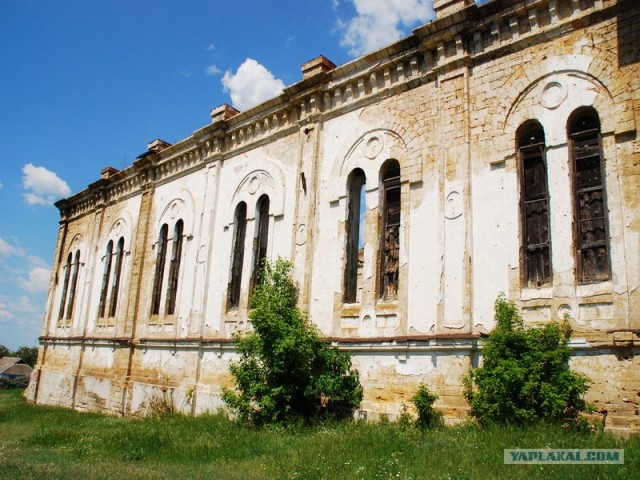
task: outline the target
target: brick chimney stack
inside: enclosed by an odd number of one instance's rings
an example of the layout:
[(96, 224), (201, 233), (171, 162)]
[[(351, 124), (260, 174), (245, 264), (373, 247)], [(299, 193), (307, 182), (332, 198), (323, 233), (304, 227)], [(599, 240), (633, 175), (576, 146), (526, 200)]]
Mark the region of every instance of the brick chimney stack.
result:
[(439, 19), (449, 15), (455, 12), (463, 9), (469, 6), (474, 4), (474, 0), (434, 0), (434, 10), (436, 14), (436, 18)]
[(148, 151), (156, 153), (158, 153), (172, 146), (171, 144), (161, 139), (156, 139), (149, 143), (148, 143), (147, 147)]
[(210, 115), (211, 115), (212, 123), (216, 123), (222, 121), (227, 120), (240, 113), (237, 109), (227, 104), (223, 104), (211, 110)]
[(325, 73), (330, 71), (336, 68), (336, 65), (324, 56), (319, 56), (309, 61), (304, 63), (301, 68), (303, 75), (303, 80), (321, 73)]

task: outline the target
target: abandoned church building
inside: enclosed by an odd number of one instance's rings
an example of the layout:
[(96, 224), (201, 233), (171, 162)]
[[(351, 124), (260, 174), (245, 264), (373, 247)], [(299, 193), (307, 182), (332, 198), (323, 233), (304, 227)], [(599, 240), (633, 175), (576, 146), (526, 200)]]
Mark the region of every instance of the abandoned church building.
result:
[(152, 397), (168, 392), (176, 405), (193, 414), (222, 408), (221, 389), (235, 384), (227, 366), (236, 358), (231, 332), (248, 328), (247, 308), (261, 259), (291, 259), (301, 307), (332, 344), (350, 353), (364, 388), (360, 417), (397, 416), (422, 382), (440, 396), (435, 406), (452, 422), (467, 415), (461, 377), (481, 362), (483, 340), (494, 325), (493, 306), (500, 291), (517, 303), (527, 323), (540, 324), (569, 317), (573, 368), (592, 378), (587, 399), (608, 410), (607, 428), (640, 430), (640, 142), (640, 2), (629, 0), (494, 0), (479, 6), (471, 0), (435, 0), (436, 18), (400, 41), (338, 67), (322, 55), (302, 65), (302, 79), (276, 97), (242, 113), (227, 105), (212, 109), (210, 123), (174, 145), (157, 139), (126, 169), (105, 168), (96, 183), (57, 204), (61, 216), (37, 366), (26, 394), (33, 402), (124, 414), (144, 414)]

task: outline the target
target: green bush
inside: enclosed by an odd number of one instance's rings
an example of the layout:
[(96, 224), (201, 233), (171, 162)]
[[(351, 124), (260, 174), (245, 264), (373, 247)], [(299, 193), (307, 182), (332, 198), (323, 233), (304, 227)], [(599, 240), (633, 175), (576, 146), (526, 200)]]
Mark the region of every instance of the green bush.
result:
[(433, 408), (434, 402), (439, 398), (436, 394), (431, 392), (424, 384), (421, 384), (416, 393), (411, 399), (413, 404), (416, 409), (418, 416), (416, 423), (421, 428), (430, 428), (442, 423), (442, 414)]
[(319, 337), (318, 332), (296, 305), (297, 299), (297, 290), (290, 276), (292, 265), (289, 261), (279, 259), (273, 264), (266, 261), (261, 269), (260, 280), (251, 298), (249, 318), (252, 322), (253, 330), (245, 334), (234, 334), (240, 361), (231, 364), (230, 370), (236, 381), (236, 392), (225, 388), (223, 396), (225, 402), (241, 421), (254, 424), (289, 422), (301, 420), (309, 421), (315, 418), (350, 418), (362, 399), (362, 392), (358, 372), (351, 369), (351, 359), (349, 355), (332, 347)]
[(495, 304), (496, 325), (483, 349), (483, 365), (464, 376), (465, 396), (471, 407), (471, 415), (483, 424), (494, 423), (530, 424), (539, 421), (554, 422), (575, 421), (580, 413), (589, 407), (583, 398), (588, 389), (589, 380), (586, 376), (572, 371), (569, 366), (570, 350), (568, 346), (571, 330), (566, 319), (561, 323), (553, 322), (542, 326), (534, 327), (525, 325), (517, 307), (501, 294)]

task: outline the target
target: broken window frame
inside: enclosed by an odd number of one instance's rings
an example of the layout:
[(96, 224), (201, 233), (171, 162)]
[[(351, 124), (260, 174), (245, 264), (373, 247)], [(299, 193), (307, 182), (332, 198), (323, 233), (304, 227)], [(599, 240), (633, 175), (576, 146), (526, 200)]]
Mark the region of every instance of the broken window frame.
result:
[(109, 308), (109, 317), (115, 317), (117, 308), (121, 273), (124, 254), (124, 239), (122, 236), (118, 242), (116, 249), (116, 254), (115, 267), (113, 272)]
[(66, 303), (67, 296), (70, 278), (71, 268), (73, 257), (72, 252), (69, 252), (66, 263), (64, 267), (65, 272), (61, 297), (58, 318), (60, 321), (64, 318)]
[(396, 300), (398, 296), (399, 284), (399, 262), (401, 218), (401, 169), (397, 160), (388, 160), (380, 170), (380, 181), (381, 185), (380, 194), (380, 222), (379, 257), (378, 296), (379, 300), (388, 301)]
[(175, 223), (172, 241), (172, 251), (170, 261), (168, 283), (167, 281), (166, 311), (167, 315), (174, 315), (177, 297), (179, 279), (179, 275), (181, 260), (184, 234), (184, 222), (180, 219)]
[(360, 250), (361, 224), (363, 219), (361, 217), (362, 203), (364, 200), (366, 212), (366, 175), (362, 169), (356, 168), (350, 174), (347, 181), (347, 191), (348, 199), (346, 229), (346, 243), (345, 264), (343, 284), (343, 303), (356, 303), (358, 300), (359, 276), (358, 274), (362, 267), (360, 259)]
[(67, 304), (67, 308), (65, 316), (65, 320), (71, 320), (73, 315), (74, 306), (77, 292), (77, 285), (79, 273), (80, 261), (80, 250), (76, 250), (74, 261), (72, 265), (73, 271), (71, 279), (70, 286), (69, 298)]
[[(610, 247), (606, 183), (605, 161), (602, 149), (601, 126), (597, 112), (591, 108), (579, 109), (571, 115), (567, 125), (570, 152), (574, 219), (574, 238), (577, 280), (579, 284), (590, 284), (610, 280), (611, 274)], [(592, 163), (591, 178), (583, 178), (582, 172), (587, 174), (588, 162)], [(596, 230), (600, 230), (600, 238), (588, 240), (584, 237), (591, 237)]]
[(164, 274), (166, 254), (168, 239), (168, 226), (165, 222), (161, 227), (158, 239), (157, 248), (156, 266), (155, 271), (153, 284), (151, 310), (151, 316), (160, 314), (160, 308), (162, 292), (162, 286)]
[(256, 204), (256, 224), (255, 233), (253, 241), (253, 261), (251, 281), (249, 290), (251, 293), (259, 280), (259, 274), (263, 261), (267, 257), (269, 230), (269, 219), (270, 199), (265, 193), (258, 200)]
[(240, 302), (243, 263), (244, 257), (244, 249), (246, 233), (247, 213), (247, 206), (245, 202), (240, 202), (236, 207), (234, 215), (234, 236), (232, 244), (230, 276), (227, 293), (227, 310), (238, 307)]
[(105, 265), (103, 275), (102, 284), (99, 303), (99, 307), (98, 318), (104, 318), (106, 310), (107, 299), (111, 272), (113, 249), (113, 242), (111, 239), (107, 244), (105, 256)]
[[(518, 135), (518, 156), (520, 164), (520, 202), (522, 238), (521, 249), (523, 287), (537, 288), (550, 285), (552, 280), (552, 264), (549, 199), (545, 136), (543, 128), (536, 120), (522, 126)], [(535, 177), (533, 182), (528, 172), (533, 172)], [(535, 189), (537, 183), (540, 188)]]

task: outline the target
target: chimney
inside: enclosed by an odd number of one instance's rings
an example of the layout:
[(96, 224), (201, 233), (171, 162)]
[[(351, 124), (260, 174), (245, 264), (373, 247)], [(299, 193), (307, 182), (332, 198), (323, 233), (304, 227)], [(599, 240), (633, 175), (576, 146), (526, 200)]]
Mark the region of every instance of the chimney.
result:
[(147, 150), (154, 153), (158, 153), (172, 146), (171, 144), (160, 139), (157, 139), (147, 144)]
[(322, 55), (314, 59), (304, 63), (301, 68), (303, 75), (303, 80), (309, 78), (318, 74), (328, 72), (336, 68), (336, 65), (325, 57)]
[(215, 123), (221, 121), (227, 120), (240, 113), (239, 111), (232, 107), (227, 104), (223, 104), (211, 110), (210, 115), (211, 115), (212, 123)]
[(461, 10), (469, 6), (474, 5), (474, 0), (434, 0), (434, 10), (436, 14), (436, 18), (439, 19), (452, 14), (457, 11)]
[(109, 166), (101, 170), (101, 179), (107, 179), (119, 172), (119, 170), (113, 167)]

